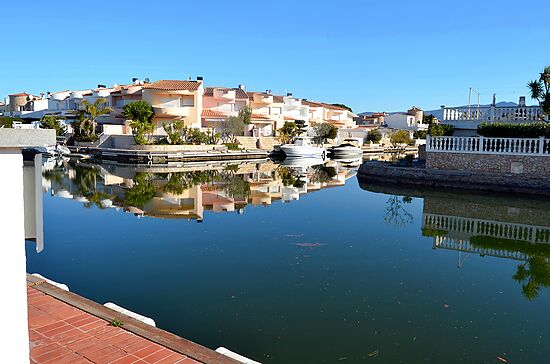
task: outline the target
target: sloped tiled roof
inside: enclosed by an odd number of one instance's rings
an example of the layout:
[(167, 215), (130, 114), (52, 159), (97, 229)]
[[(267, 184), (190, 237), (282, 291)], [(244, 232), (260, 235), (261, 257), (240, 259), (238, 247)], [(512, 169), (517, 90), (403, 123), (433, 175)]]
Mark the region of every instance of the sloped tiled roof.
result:
[(267, 120), (271, 118), (267, 115), (253, 113), (251, 116), (251, 119), (263, 119)]
[(143, 86), (145, 87), (143, 88), (152, 89), (170, 91), (177, 91), (182, 90), (193, 91), (197, 91), (202, 82), (198, 81), (176, 80), (160, 80)]
[(218, 111), (207, 109), (203, 109), (202, 113), (201, 114), (202, 117), (225, 117), (227, 116), (223, 113)]
[(7, 96), (29, 96), (31, 95), (25, 92), (23, 92), (21, 93), (11, 94)]
[(219, 89), (225, 91), (227, 91), (234, 90), (236, 95), (236, 99), (248, 99), (249, 97), (245, 91), (240, 88), (234, 88), (214, 87), (206, 87), (204, 92), (204, 96), (210, 97), (214, 97), (213, 96), (214, 89)]

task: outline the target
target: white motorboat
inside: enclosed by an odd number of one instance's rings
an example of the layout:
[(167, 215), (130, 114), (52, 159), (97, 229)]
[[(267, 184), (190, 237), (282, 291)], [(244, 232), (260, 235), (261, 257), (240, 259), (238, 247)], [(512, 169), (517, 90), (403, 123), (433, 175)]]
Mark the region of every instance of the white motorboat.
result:
[(325, 148), (321, 147), (313, 146), (311, 143), (310, 138), (306, 137), (296, 137), (293, 144), (285, 144), (280, 147), (287, 157), (308, 157), (317, 158), (319, 157), (323, 159), (326, 157), (326, 152)]
[(354, 156), (362, 155), (363, 152), (361, 148), (361, 142), (356, 138), (348, 138), (343, 140), (343, 142), (339, 145), (331, 148), (330, 150), (334, 155), (335, 157)]

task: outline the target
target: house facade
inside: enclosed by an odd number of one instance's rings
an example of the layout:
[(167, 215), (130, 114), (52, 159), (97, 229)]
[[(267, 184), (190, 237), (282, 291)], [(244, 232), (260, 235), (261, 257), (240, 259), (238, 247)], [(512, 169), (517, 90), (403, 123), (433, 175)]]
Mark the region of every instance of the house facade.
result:
[(153, 120), (155, 127), (154, 134), (161, 135), (165, 134), (163, 124), (179, 119), (184, 121), (185, 126), (196, 128), (201, 128), (201, 120), (203, 97), (204, 90), (202, 77), (194, 81), (168, 80), (162, 80), (147, 84), (145, 84), (142, 90), (142, 99), (151, 105), (155, 114)]

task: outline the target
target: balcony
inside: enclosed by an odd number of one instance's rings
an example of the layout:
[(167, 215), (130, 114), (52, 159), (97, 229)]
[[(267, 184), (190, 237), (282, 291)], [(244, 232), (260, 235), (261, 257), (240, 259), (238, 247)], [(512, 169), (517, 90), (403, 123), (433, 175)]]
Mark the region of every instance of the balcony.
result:
[(476, 129), (479, 124), (484, 122), (526, 123), (539, 121), (543, 120), (544, 115), (540, 106), (523, 106), (509, 107), (487, 106), (472, 106), (468, 107), (447, 107), (443, 108), (443, 123), (455, 126), (455, 128), (464, 129)]
[(179, 107), (170, 106), (162, 105), (152, 105), (155, 116), (159, 116), (160, 117), (164, 116), (175, 117), (185, 117), (190, 115), (192, 107), (187, 106)]
[(213, 96), (215, 99), (234, 100), (236, 99), (236, 91), (232, 89), (231, 89), (214, 88), (213, 92)]
[(273, 103), (273, 97), (272, 95), (257, 93), (253, 95), (253, 101), (256, 103), (269, 104)]
[(288, 107), (291, 107), (296, 108), (301, 106), (301, 102), (299, 99), (291, 97), (285, 97), (284, 100), (284, 105)]

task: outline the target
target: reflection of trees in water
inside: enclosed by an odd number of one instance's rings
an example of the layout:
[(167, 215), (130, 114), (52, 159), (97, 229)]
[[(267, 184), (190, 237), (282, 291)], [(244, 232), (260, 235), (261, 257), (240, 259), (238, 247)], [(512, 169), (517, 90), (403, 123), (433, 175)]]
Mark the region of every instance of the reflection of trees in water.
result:
[(298, 178), (298, 176), (296, 170), (285, 166), (278, 166), (278, 167), (276, 171), (277, 177), (280, 179), (284, 186), (293, 186), (296, 182)]
[(81, 166), (75, 166), (75, 176), (74, 181), (79, 195), (86, 198), (87, 201), (84, 203), (84, 207), (89, 208), (95, 205), (101, 209), (105, 208), (101, 201), (109, 199), (113, 197), (102, 191), (97, 191), (97, 182), (98, 172), (93, 168)]
[(529, 257), (526, 261), (518, 266), (516, 272), (513, 276), (514, 280), (522, 284), (522, 292), (527, 299), (531, 300), (537, 297), (541, 288), (550, 288), (550, 245), (546, 244), (534, 244), (528, 241), (516, 240), (490, 236), (474, 236), (469, 239), (471, 244), (487, 249), (491, 249), (499, 251), (519, 252)]
[(310, 177), (310, 181), (313, 183), (326, 183), (333, 179), (333, 178), (337, 173), (335, 168), (333, 167), (329, 167), (322, 165), (318, 165), (313, 167), (314, 171)]
[(512, 278), (519, 283), (522, 283), (522, 292), (527, 299), (532, 300), (537, 297), (541, 288), (546, 288), (550, 287), (550, 264), (546, 258), (542, 256), (532, 256), (525, 262), (517, 267), (516, 273)]
[(413, 222), (413, 216), (405, 209), (403, 205), (406, 204), (411, 203), (412, 198), (406, 196), (401, 198), (401, 197), (395, 195), (390, 197), (386, 203), (386, 212), (384, 220), (387, 224), (393, 225), (398, 227), (402, 227)]
[(223, 190), (226, 194), (229, 197), (237, 199), (247, 199), (250, 195), (251, 191), (249, 183), (245, 180), (243, 175), (234, 175), (224, 180), (223, 185)]
[[(299, 171), (294, 168), (280, 165), (277, 169), (276, 174), (284, 186), (292, 186), (297, 188), (301, 188), (305, 185), (305, 181), (301, 179)], [(312, 173), (308, 173), (309, 181), (313, 183), (326, 183), (333, 179), (337, 172), (334, 167), (329, 167), (322, 165), (318, 165), (311, 167), (314, 171)]]
[(173, 173), (157, 174), (140, 172), (133, 178), (134, 186), (125, 192), (125, 204), (141, 208), (145, 205), (159, 192), (164, 192), (176, 195), (181, 195), (187, 190), (195, 186), (200, 185), (216, 184), (226, 193), (228, 197), (244, 199), (250, 197), (250, 184), (244, 179), (244, 175), (237, 175), (232, 167), (223, 171), (210, 170), (200, 171), (177, 172)]
[(146, 173), (142, 172), (138, 172), (133, 180), (134, 184), (132, 188), (128, 189), (125, 193), (125, 204), (137, 207), (142, 207), (150, 201), (154, 197), (156, 193), (156, 189), (153, 182), (153, 174)]
[(186, 190), (197, 185), (211, 182), (219, 178), (218, 172), (214, 171), (191, 171), (189, 172), (183, 172), (169, 173), (167, 176), (167, 183), (163, 186), (163, 191), (177, 195), (181, 194)]

